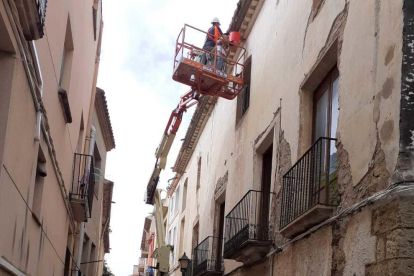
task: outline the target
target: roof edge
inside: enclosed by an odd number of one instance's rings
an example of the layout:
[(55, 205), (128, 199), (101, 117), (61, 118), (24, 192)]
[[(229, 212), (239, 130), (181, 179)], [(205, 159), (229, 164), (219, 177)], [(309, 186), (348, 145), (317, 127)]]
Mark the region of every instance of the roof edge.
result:
[(96, 93), (95, 108), (97, 112), (99, 123), (101, 127), (103, 133), (103, 137), (107, 151), (109, 151), (115, 148), (115, 141), (112, 127), (105, 93), (106, 92), (102, 89), (97, 87), (96, 89)]

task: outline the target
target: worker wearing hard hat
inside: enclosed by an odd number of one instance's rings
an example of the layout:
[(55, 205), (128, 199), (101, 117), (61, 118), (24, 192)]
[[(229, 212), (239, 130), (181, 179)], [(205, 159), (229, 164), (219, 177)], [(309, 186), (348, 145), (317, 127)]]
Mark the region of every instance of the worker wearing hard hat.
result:
[[(220, 22), (218, 18), (216, 17), (215, 16), (211, 22), (213, 26), (209, 28), (203, 48), (205, 50), (211, 52), (214, 48), (216, 45), (218, 37), (219, 39), (223, 34), (220, 28)], [(206, 54), (204, 52), (201, 61), (201, 63), (206, 64), (207, 60)]]

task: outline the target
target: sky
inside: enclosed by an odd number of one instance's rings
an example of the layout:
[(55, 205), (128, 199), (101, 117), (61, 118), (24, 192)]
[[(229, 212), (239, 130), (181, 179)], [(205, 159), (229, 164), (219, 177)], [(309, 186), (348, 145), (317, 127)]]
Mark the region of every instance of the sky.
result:
[[(188, 91), (189, 87), (172, 81), (172, 72), (175, 43), (178, 34), (185, 23), (204, 30), (208, 30), (212, 18), (216, 16), (220, 19), (223, 31), (227, 31), (238, 0), (123, 0), (109, 1), (103, 0), (103, 16), (104, 24), (102, 48), (98, 82), (98, 86), (105, 91), (117, 148), (108, 153), (105, 177), (115, 182), (113, 198), (110, 241), (111, 253), (105, 256), (108, 264), (115, 276), (127, 276), (133, 273), (133, 265), (138, 264), (140, 253), (140, 245), (145, 217), (152, 211), (152, 206), (144, 204), (144, 193), (155, 163), (155, 153), (172, 110), (176, 107), (181, 95)], [(183, 122), (171, 150), (167, 164), (167, 169), (161, 173), (160, 187), (166, 187), (168, 179), (174, 176), (170, 168), (173, 166), (190, 120), (195, 107), (184, 115)], [(202, 44), (203, 40), (195, 39), (194, 44)]]

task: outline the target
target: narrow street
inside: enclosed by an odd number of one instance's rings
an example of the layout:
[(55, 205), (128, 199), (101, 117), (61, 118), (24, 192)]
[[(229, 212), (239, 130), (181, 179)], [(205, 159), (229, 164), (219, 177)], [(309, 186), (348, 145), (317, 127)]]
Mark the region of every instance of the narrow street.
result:
[(414, 0), (323, 0), (301, 1), (275, 0), (122, 0), (0, 0), (0, 276), (344, 276), (414, 276)]

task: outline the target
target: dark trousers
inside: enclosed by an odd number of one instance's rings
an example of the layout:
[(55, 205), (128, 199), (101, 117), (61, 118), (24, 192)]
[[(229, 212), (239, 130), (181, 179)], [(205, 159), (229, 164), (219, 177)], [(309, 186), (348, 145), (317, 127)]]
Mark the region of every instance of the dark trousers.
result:
[[(201, 60), (201, 63), (205, 65), (207, 64), (207, 53), (205, 52), (203, 52)], [(204, 50), (211, 52), (214, 48), (214, 46), (204, 46), (203, 49)], [(213, 57), (211, 56), (213, 55), (209, 54), (210, 57)], [(213, 60), (213, 58), (210, 58), (210, 60)]]

